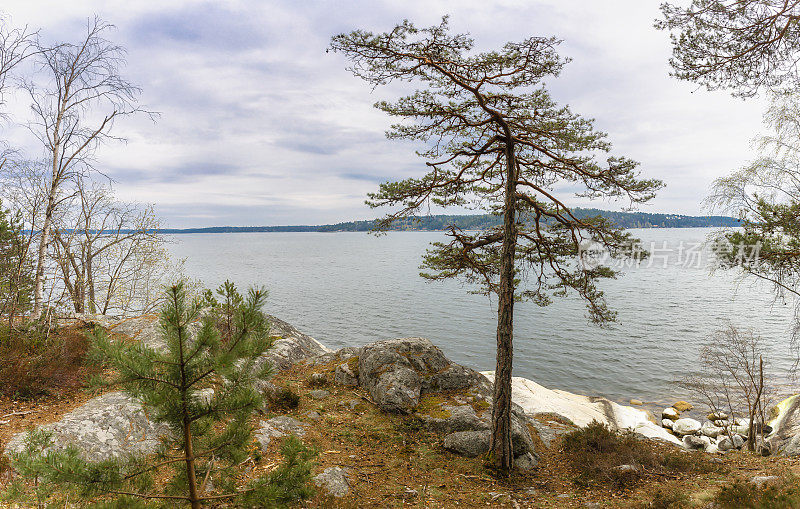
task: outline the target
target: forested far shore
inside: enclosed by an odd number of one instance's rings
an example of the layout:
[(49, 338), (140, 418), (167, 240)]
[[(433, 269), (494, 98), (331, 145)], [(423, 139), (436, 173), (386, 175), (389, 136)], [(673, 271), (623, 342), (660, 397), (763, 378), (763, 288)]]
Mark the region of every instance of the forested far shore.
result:
[[(574, 208), (573, 212), (576, 218), (580, 219), (599, 215), (607, 218), (623, 228), (678, 228), (701, 227), (732, 227), (739, 226), (739, 220), (725, 216), (698, 216), (637, 212), (620, 212), (589, 208)], [(324, 225), (250, 226), (231, 226), (173, 229), (160, 229), (157, 233), (172, 234), (205, 233), (295, 232), (365, 232), (375, 228), (375, 220), (363, 220)], [(502, 222), (502, 216), (486, 214), (476, 215), (435, 215), (404, 219), (395, 221), (390, 229), (392, 231), (439, 231), (448, 229), (451, 225), (464, 230), (481, 230), (499, 226)]]

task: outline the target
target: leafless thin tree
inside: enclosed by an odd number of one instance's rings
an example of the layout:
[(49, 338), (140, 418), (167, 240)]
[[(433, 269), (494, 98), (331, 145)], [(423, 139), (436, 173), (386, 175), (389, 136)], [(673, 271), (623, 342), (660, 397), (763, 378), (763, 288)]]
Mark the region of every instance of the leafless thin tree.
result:
[(33, 78), (23, 80), (22, 86), (30, 95), (33, 120), (27, 125), (44, 148), (49, 171), (46, 190), (46, 199), (37, 247), (33, 318), (41, 316), (43, 305), (44, 277), (47, 250), (51, 240), (54, 216), (59, 206), (75, 194), (65, 184), (93, 170), (92, 164), (97, 146), (109, 140), (121, 139), (110, 134), (116, 119), (144, 111), (136, 105), (140, 89), (122, 77), (119, 72), (125, 63), (125, 50), (104, 37), (114, 27), (97, 18), (88, 21), (85, 35), (80, 42), (61, 44), (52, 48), (37, 44), (39, 69), (45, 77), (44, 84)]
[[(127, 298), (133, 288), (144, 286), (151, 275), (142, 258), (151, 258), (153, 263), (163, 264), (163, 259), (154, 260), (150, 255), (160, 247), (163, 241), (158, 232), (159, 222), (152, 208), (144, 208), (115, 200), (110, 186), (79, 179), (76, 184), (77, 196), (73, 210), (56, 223), (53, 230), (55, 242), (55, 259), (61, 271), (62, 279), (76, 313), (106, 313), (112, 308), (123, 313), (136, 307), (136, 298)], [(134, 290), (133, 295), (141, 298), (140, 307), (147, 307), (146, 298)]]
[[(0, 120), (4, 120), (6, 115), (3, 107), (5, 103), (5, 93), (8, 81), (12, 74), (12, 70), (33, 53), (34, 42), (37, 34), (27, 27), (15, 28), (11, 25), (9, 17), (0, 13)], [(0, 135), (0, 171), (5, 167), (7, 159), (15, 152), (8, 145), (6, 141)]]
[[(709, 337), (709, 342), (701, 351), (701, 372), (683, 378), (678, 384), (692, 392), (704, 401), (714, 413), (726, 413), (731, 424), (735, 424), (737, 415), (745, 416), (748, 421), (748, 435), (747, 446), (750, 451), (755, 449), (757, 435), (763, 438), (767, 417), (767, 410), (774, 397), (774, 389), (768, 365), (766, 375), (762, 338), (751, 330), (742, 330), (731, 324), (715, 332)], [(730, 426), (725, 429), (732, 440), (733, 431)]]

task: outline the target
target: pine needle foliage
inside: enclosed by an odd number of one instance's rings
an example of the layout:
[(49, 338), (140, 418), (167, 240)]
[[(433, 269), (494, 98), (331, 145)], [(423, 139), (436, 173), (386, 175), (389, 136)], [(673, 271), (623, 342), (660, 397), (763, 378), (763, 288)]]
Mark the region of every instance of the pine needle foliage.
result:
[(594, 122), (555, 102), (545, 86), (545, 80), (557, 77), (568, 60), (557, 54), (558, 38), (530, 37), (519, 42), (510, 42), (495, 51), (477, 52), (470, 34), (451, 33), (447, 16), (438, 25), (421, 29), (406, 20), (384, 34), (358, 30), (333, 36), (329, 50), (344, 55), (350, 63), (348, 70), (375, 88), (395, 82), (409, 82), (421, 87), (405, 97), (376, 103), (376, 108), (399, 120), (386, 132), (389, 139), (413, 141), (425, 147), (417, 153), (424, 159), (427, 173), (381, 184), (377, 191), (368, 195), (368, 206), (393, 208), (377, 225), (378, 230), (387, 230), (396, 221), (423, 215), (433, 207), (481, 210), (502, 218), (497, 226), (474, 234), (452, 226), (447, 233), (450, 241), (433, 243), (424, 259), (421, 276), (431, 280), (459, 278), (483, 293), (498, 297), (497, 355), (489, 465), (504, 473), (512, 472), (511, 420), (511, 381), (513, 358), (513, 310), (515, 301), (526, 299), (545, 306), (555, 298), (574, 293), (586, 302), (588, 319), (601, 324), (616, 318), (596, 283), (619, 273), (606, 263), (581, 263), (589, 250), (621, 257), (635, 255), (632, 236), (604, 217), (578, 217), (567, 203), (571, 198), (620, 201), (632, 208), (653, 198), (662, 181), (641, 178), (637, 161), (611, 154), (612, 146), (604, 132), (595, 129)]
[[(159, 324), (164, 345), (156, 346), (114, 340), (100, 330), (93, 333), (96, 351), (117, 374), (108, 384), (122, 386), (126, 392), (140, 400), (151, 419), (169, 428), (155, 457), (131, 457), (92, 463), (82, 459), (76, 447), (53, 450), (51, 437), (41, 431), (29, 434), (25, 451), (14, 456), (14, 466), (24, 479), (36, 481), (33, 496), (39, 504), (52, 497), (56, 486), (70, 490), (86, 500), (101, 494), (104, 506), (127, 507), (132, 503), (185, 504), (194, 508), (222, 504), (264, 507), (281, 507), (310, 496), (309, 479), (314, 454), (297, 439), (288, 439), (283, 446), (284, 464), (269, 476), (240, 487), (236, 485), (237, 467), (248, 458), (253, 444), (252, 413), (264, 405), (258, 386), (271, 375), (271, 366), (260, 358), (272, 345), (267, 318), (261, 310), (266, 297), (264, 289), (250, 289), (246, 296), (238, 296), (232, 314), (230, 337), (223, 341), (214, 313), (204, 312), (199, 300), (190, 300), (184, 284), (178, 283), (167, 290)], [(162, 490), (156, 490), (154, 482), (165, 471), (172, 472)], [(18, 482), (8, 494), (19, 500), (25, 493)], [(238, 295), (232, 284), (227, 291)]]
[(710, 90), (729, 89), (737, 97), (753, 97), (761, 91), (776, 91), (797, 90), (800, 85), (800, 75), (797, 64), (800, 52), (800, 4), (797, 0), (692, 0), (688, 2), (662, 3), (661, 8), (662, 18), (655, 21), (656, 28), (670, 32), (673, 54), (670, 63), (673, 70), (672, 75), (682, 80), (693, 82)]
[(27, 254), (23, 232), (23, 222), (19, 214), (3, 208), (2, 202), (0, 200), (0, 315), (8, 320), (9, 326), (14, 325), (14, 317), (26, 312), (30, 307), (33, 288), (33, 270), (30, 259)]

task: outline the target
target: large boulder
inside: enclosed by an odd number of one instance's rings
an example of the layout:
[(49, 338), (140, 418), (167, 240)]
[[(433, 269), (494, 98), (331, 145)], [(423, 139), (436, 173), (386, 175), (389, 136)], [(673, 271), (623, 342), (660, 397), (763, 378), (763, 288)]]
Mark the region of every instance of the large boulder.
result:
[(428, 427), (440, 434), (448, 434), (456, 432), (469, 431), (474, 431), (490, 429), (490, 419), (486, 416), (479, 416), (474, 407), (468, 404), (455, 406), (444, 404), (435, 413), (419, 413), (414, 414), (427, 424)]
[[(489, 451), (491, 436), (491, 430), (482, 430), (478, 431), (464, 431), (451, 433), (444, 437), (444, 448), (461, 456), (472, 457), (476, 457)], [(525, 439), (526, 435), (518, 428), (512, 425), (512, 442), (513, 454), (515, 458), (529, 454), (538, 461), (538, 457), (535, 452), (531, 441)]]
[[(111, 392), (92, 399), (82, 406), (63, 416), (59, 421), (36, 427), (53, 433), (53, 447), (58, 450), (71, 445), (77, 446), (83, 458), (93, 462), (134, 454), (147, 454), (155, 452), (160, 443), (160, 438), (169, 431), (165, 425), (150, 422), (140, 402), (122, 392)], [(19, 433), (10, 440), (6, 448), (6, 453), (20, 452), (24, 449), (25, 433)]]
[(360, 385), (366, 389), (375, 403), (383, 410), (388, 412), (411, 413), (419, 403), (422, 393), (467, 390), (477, 391), (482, 394), (490, 394), (489, 382), (477, 372), (452, 362), (444, 356), (440, 349), (424, 338), (402, 338), (392, 340), (380, 341), (363, 346), (359, 351), (358, 376)]
[(491, 433), (488, 429), (483, 431), (463, 431), (451, 433), (444, 437), (444, 448), (461, 456), (470, 457), (476, 457), (488, 452), (490, 447)]

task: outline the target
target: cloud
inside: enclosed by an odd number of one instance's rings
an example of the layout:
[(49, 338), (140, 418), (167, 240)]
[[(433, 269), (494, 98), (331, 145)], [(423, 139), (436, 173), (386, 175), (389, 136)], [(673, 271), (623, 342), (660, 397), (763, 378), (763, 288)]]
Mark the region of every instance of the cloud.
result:
[[(658, 13), (658, 3), (629, 0), (590, 2), (583, 0), (442, 0), (301, 2), (286, 0), (157, 1), (77, 0), (68, 4), (14, 0), (3, 5), (16, 24), (29, 24), (53, 40), (78, 38), (87, 18), (97, 13), (118, 27), (110, 37), (128, 50), (126, 76), (143, 88), (142, 103), (161, 114), (157, 124), (143, 118), (119, 121), (115, 133), (128, 139), (126, 144), (106, 144), (98, 153), (98, 165), (117, 180), (116, 190), (123, 198), (154, 204), (171, 227), (235, 224), (320, 224), (382, 215), (364, 206), (365, 196), (384, 181), (422, 175), (427, 169), (415, 153), (420, 144), (387, 140), (383, 133), (394, 120), (371, 106), (378, 100), (393, 100), (416, 87), (400, 82), (374, 90), (347, 72), (343, 56), (324, 52), (333, 34), (359, 28), (381, 31), (408, 17), (420, 26), (435, 24), (449, 12), (453, 30), (471, 33), (480, 51), (533, 35), (556, 35), (564, 40), (558, 51), (573, 59), (560, 77), (546, 81), (554, 97), (582, 115), (596, 119), (597, 128), (608, 133), (617, 153), (640, 161), (643, 175), (663, 179), (668, 185), (645, 210), (694, 214), (702, 212), (700, 205), (714, 179), (740, 166), (751, 156), (748, 141), (758, 130), (763, 103), (738, 101), (723, 93), (707, 93), (668, 77), (669, 40), (651, 26)], [(31, 147), (22, 130), (8, 136), (18, 146)], [(21, 101), (14, 111), (24, 112), (28, 105)], [(588, 205), (575, 198), (568, 203)]]
[(164, 12), (147, 12), (140, 16), (131, 24), (132, 42), (141, 47), (160, 48), (165, 44), (178, 43), (193, 48), (201, 46), (210, 51), (240, 51), (263, 46), (268, 43), (268, 36), (258, 25), (255, 18), (249, 15), (246, 9), (231, 9), (214, 2), (207, 2), (195, 5), (190, 5)]

